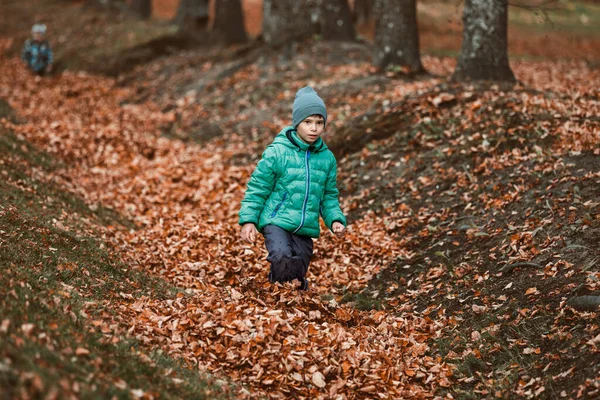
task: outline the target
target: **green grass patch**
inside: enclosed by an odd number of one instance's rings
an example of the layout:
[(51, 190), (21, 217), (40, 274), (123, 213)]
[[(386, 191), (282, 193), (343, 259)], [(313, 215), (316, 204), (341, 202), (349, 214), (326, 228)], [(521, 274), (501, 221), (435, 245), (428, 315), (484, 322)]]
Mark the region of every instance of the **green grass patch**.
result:
[(0, 98), (0, 119), (5, 118), (9, 121), (13, 123), (17, 123), (17, 120), (16, 116), (8, 103), (2, 98)]
[(466, 376), (471, 377), (478, 372), (484, 373), (487, 369), (485, 362), (472, 355), (468, 355), (463, 361), (463, 362), (459, 364), (457, 370), (462, 374)]
[[(53, 171), (59, 168), (61, 165), (46, 153), (39, 151), (29, 143), (19, 138), (12, 132), (0, 126), (0, 154), (9, 155), (18, 159), (26, 161), (32, 166), (41, 168), (46, 171)], [(25, 175), (21, 172), (21, 176)]]
[(374, 294), (368, 292), (364, 290), (358, 293), (348, 293), (343, 296), (340, 303), (350, 303), (357, 309), (365, 311), (374, 310), (381, 310), (385, 308), (384, 302), (378, 297), (374, 297)]

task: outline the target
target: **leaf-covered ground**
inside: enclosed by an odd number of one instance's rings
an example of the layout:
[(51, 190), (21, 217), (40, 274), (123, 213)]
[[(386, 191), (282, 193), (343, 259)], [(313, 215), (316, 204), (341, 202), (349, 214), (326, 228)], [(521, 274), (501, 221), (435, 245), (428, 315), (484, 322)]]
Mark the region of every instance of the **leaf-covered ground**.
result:
[[(208, 375), (200, 375), (159, 350), (143, 349), (138, 340), (126, 336), (122, 318), (105, 306), (126, 296), (139, 295), (166, 297), (174, 296), (180, 291), (159, 277), (152, 276), (141, 270), (133, 270), (108, 251), (104, 242), (99, 237), (103, 226), (109, 224), (133, 225), (113, 211), (101, 206), (92, 208), (81, 198), (68, 190), (52, 172), (62, 167), (60, 161), (38, 148), (33, 147), (21, 136), (2, 124), (0, 131), (0, 262), (2, 269), (0, 285), (0, 397), (8, 399), (24, 398), (138, 398), (147, 392), (151, 397), (172, 398), (226, 398), (225, 387), (218, 381), (211, 382)], [(6, 103), (0, 99), (0, 117), (14, 122), (18, 119)], [(116, 320), (106, 323), (111, 314)]]
[[(111, 252), (133, 270), (162, 277), (183, 291), (159, 295), (120, 287), (117, 299), (102, 304), (95, 323), (138, 341), (146, 351), (160, 349), (200, 370), (239, 384), (236, 395), (308, 398), (542, 397), (595, 397), (600, 389), (599, 313), (569, 306), (575, 297), (600, 295), (600, 212), (600, 140), (598, 88), (600, 73), (581, 61), (518, 61), (511, 64), (522, 85), (510, 87), (447, 84), (455, 60), (424, 56), (425, 67), (435, 75), (414, 80), (398, 75), (373, 75), (364, 45), (341, 46), (309, 42), (298, 48), (293, 61), (252, 45), (234, 49), (204, 48), (153, 61), (115, 79), (70, 71), (44, 79), (32, 79), (13, 56), (1, 59), (0, 97), (6, 98), (22, 123), (3, 118), (2, 125), (59, 160), (61, 165), (41, 174), (84, 200), (91, 210), (107, 206), (135, 224), (135, 228), (115, 221), (97, 229), (98, 238), (111, 243)], [(246, 183), (263, 148), (288, 120), (295, 91), (306, 83), (314, 85), (327, 101), (331, 121), (326, 137), (339, 154), (340, 189), (351, 223), (346, 237), (341, 240), (326, 232), (318, 241), (309, 273), (312, 288), (306, 293), (297, 292), (292, 285), (269, 285), (262, 241), (251, 247), (238, 241), (237, 213)], [(50, 222), (60, 229), (72, 215), (65, 213)], [(89, 296), (87, 288), (69, 287), (70, 295)], [(87, 304), (86, 314), (101, 305)]]

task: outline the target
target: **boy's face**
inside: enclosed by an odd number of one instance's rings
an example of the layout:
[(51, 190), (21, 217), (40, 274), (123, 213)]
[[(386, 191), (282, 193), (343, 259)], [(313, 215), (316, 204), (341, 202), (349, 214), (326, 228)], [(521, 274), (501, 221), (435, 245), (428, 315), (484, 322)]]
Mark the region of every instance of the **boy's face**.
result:
[(313, 115), (308, 117), (304, 120), (298, 125), (297, 130), (298, 135), (305, 143), (309, 144), (313, 144), (322, 134), (324, 130), (324, 118), (319, 115)]
[(44, 35), (42, 33), (36, 32), (34, 33), (33, 34), (33, 39), (39, 41), (41, 41), (44, 37)]

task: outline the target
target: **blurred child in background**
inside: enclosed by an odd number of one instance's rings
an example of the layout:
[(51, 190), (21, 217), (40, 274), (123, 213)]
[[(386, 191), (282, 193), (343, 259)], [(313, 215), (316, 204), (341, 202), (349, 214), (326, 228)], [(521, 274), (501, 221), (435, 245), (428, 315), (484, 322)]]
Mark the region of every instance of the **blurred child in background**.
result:
[(52, 71), (53, 59), (53, 54), (49, 42), (45, 39), (46, 31), (46, 24), (34, 24), (31, 31), (32, 35), (32, 38), (27, 40), (23, 48), (21, 57), (29, 69), (36, 74), (43, 75)]

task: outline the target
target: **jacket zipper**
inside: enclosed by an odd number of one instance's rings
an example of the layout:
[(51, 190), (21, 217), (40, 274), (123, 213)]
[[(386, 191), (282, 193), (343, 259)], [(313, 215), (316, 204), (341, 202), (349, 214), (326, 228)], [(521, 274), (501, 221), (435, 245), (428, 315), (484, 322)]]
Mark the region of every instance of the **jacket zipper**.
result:
[(305, 163), (307, 174), (305, 197), (302, 210), (302, 216), (300, 225), (292, 232), (294, 234), (299, 231), (302, 227), (305, 221), (306, 211), (306, 209), (308, 198), (310, 183), (310, 173), (309, 164), (310, 152), (308, 149), (306, 152)]
[(271, 215), (271, 218), (275, 217), (278, 211), (285, 201), (287, 196), (287, 192), (285, 192), (283, 198), (279, 204), (278, 202), (278, 204), (274, 210)]

